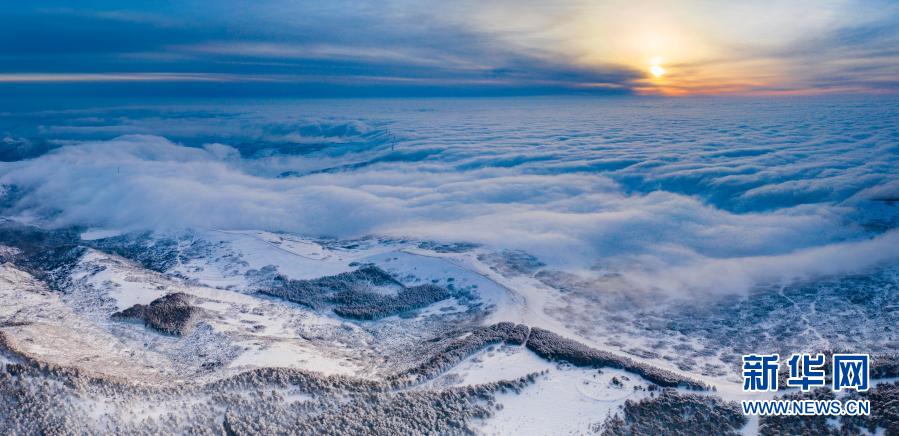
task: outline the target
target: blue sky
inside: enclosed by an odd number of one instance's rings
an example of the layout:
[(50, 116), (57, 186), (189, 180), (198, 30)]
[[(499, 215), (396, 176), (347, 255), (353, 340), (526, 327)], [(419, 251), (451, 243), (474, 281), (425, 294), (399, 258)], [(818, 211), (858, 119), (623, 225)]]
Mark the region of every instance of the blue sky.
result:
[(574, 93), (643, 94), (894, 92), (899, 86), (899, 4), (886, 1), (833, 0), (806, 2), (623, 1), (548, 0), (543, 2), (502, 0), (453, 2), (390, 0), (381, 2), (188, 0), (182, 1), (76, 1), (6, 2), (0, 7), (0, 84), (7, 93), (79, 91), (87, 93), (143, 93), (329, 96), (485, 95)]

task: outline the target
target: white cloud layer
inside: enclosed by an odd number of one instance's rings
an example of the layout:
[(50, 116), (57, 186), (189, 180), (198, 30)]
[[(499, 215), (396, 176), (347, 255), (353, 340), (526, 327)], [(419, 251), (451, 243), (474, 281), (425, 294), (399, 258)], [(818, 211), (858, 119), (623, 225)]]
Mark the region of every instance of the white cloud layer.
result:
[[(401, 145), (391, 152), (391, 134), (373, 134), (370, 128), (356, 126), (328, 139), (326, 149), (307, 153), (242, 156), (239, 149), (220, 143), (191, 148), (151, 134), (75, 142), (33, 159), (0, 165), (0, 184), (17, 187), (19, 197), (7, 213), (63, 226), (80, 225), (141, 230), (176, 231), (188, 228), (259, 229), (348, 238), (372, 234), (479, 243), (498, 249), (521, 249), (536, 255), (551, 266), (587, 274), (620, 273), (633, 289), (666, 291), (675, 295), (700, 292), (740, 292), (755, 284), (854, 272), (899, 259), (899, 234), (895, 229), (896, 208), (883, 202), (896, 195), (896, 132), (883, 129), (876, 119), (867, 119), (851, 133), (811, 132), (769, 119), (731, 119), (715, 128), (727, 129), (718, 136), (737, 138), (731, 145), (715, 143), (716, 137), (696, 130), (689, 107), (672, 115), (663, 106), (642, 119), (655, 120), (655, 129), (606, 119), (587, 134), (588, 125), (562, 128), (570, 137), (556, 137), (556, 130), (532, 121), (550, 124), (558, 117), (550, 111), (519, 121), (531, 127), (505, 126), (509, 132), (488, 128), (493, 116), (474, 109), (464, 117), (451, 107), (438, 108), (439, 115), (396, 116)], [(685, 121), (666, 123), (665, 117), (684, 117)], [(625, 104), (618, 112), (635, 109)], [(365, 147), (361, 138), (375, 141)], [(483, 131), (471, 129), (479, 121)], [(232, 128), (223, 120), (221, 130)]]

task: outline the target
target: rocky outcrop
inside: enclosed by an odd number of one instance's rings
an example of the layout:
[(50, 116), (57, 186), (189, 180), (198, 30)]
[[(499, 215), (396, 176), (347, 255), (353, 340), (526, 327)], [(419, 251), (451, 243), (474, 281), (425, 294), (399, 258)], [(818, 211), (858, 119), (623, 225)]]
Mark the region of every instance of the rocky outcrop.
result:
[(179, 336), (189, 333), (196, 320), (203, 311), (191, 305), (191, 296), (183, 293), (173, 293), (154, 300), (148, 305), (138, 304), (119, 312), (112, 314), (112, 319), (132, 319), (144, 321), (145, 325), (161, 332)]

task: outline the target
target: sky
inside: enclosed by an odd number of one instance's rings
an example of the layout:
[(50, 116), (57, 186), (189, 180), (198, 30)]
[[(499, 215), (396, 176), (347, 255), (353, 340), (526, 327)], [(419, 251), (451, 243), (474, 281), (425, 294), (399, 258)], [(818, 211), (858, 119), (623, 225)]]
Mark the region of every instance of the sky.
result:
[(54, 1), (0, 3), (0, 91), (9, 93), (58, 92), (216, 95), (223, 94), (316, 96), (448, 96), (544, 94), (769, 94), (892, 93), (899, 89), (899, 2), (882, 0), (758, 1), (749, 2), (698, 0), (674, 1), (497, 0), (489, 1), (386, 0), (377, 2), (260, 0)]

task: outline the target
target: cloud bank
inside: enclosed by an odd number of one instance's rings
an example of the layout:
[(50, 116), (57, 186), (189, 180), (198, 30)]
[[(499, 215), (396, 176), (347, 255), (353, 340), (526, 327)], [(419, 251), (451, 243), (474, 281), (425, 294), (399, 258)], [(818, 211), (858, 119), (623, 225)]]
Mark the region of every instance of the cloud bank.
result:
[[(634, 289), (661, 290), (672, 294), (742, 292), (755, 284), (854, 272), (899, 259), (895, 198), (899, 131), (888, 119), (898, 106), (887, 99), (876, 106), (815, 98), (784, 109), (781, 102), (699, 100), (686, 102), (623, 100), (612, 103), (589, 100), (540, 100), (510, 108), (510, 101), (400, 103), (356, 102), (349, 106), (367, 118), (339, 122), (335, 116), (346, 107), (291, 106), (289, 112), (267, 106), (238, 112), (192, 108), (130, 109), (23, 115), (40, 119), (45, 138), (59, 147), (33, 158), (0, 165), (0, 184), (6, 187), (5, 215), (63, 226), (75, 225), (177, 232), (189, 228), (259, 229), (344, 238), (377, 235), (480, 243), (495, 249), (518, 249), (533, 253), (550, 266), (589, 275), (621, 274)], [(124, 129), (155, 130), (165, 135), (117, 135)], [(318, 107), (317, 122), (285, 115), (310, 111)], [(187, 117), (204, 120), (187, 129), (176, 121)]]

